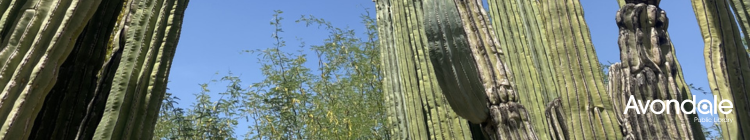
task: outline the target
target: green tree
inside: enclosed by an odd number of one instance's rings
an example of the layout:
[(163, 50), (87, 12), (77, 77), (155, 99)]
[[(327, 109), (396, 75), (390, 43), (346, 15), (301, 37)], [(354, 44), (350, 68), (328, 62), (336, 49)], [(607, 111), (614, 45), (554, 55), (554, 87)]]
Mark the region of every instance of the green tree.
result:
[[(196, 102), (187, 109), (175, 107), (179, 98), (168, 94), (164, 99), (162, 104), (159, 118), (154, 131), (153, 139), (176, 139), (197, 140), (208, 139), (215, 140), (236, 139), (234, 130), (240, 118), (244, 117), (242, 100), (244, 100), (246, 91), (240, 84), (241, 80), (230, 72), (228, 75), (223, 77), (219, 80), (213, 80), (208, 83), (200, 84), (201, 88), (201, 92), (194, 94)], [(220, 99), (212, 100), (210, 95), (211, 91), (208, 88), (209, 83), (228, 82), (225, 92), (218, 93)]]
[(247, 101), (250, 114), (256, 122), (250, 129), (254, 130), (247, 135), (256, 138), (287, 139), (323, 139), (328, 138), (351, 139), (381, 139), (386, 137), (382, 121), (385, 117), (381, 99), (382, 97), (378, 63), (379, 50), (376, 43), (377, 39), (373, 19), (368, 15), (362, 15), (363, 23), (366, 27), (365, 38), (359, 38), (354, 30), (334, 27), (330, 22), (311, 16), (304, 16), (295, 22), (303, 23), (307, 26), (316, 26), (325, 30), (330, 34), (322, 45), (314, 45), (309, 48), (315, 53), (318, 63), (318, 67), (316, 72), (304, 66), (308, 59), (306, 54), (301, 51), (297, 53), (285, 53), (281, 48), (287, 46), (280, 33), (283, 33), (281, 11), (277, 11), (271, 24), (276, 28), (273, 36), (276, 41), (273, 48), (248, 51), (258, 53), (262, 67), (261, 71), (266, 78), (262, 82), (254, 83), (249, 95), (251, 100)]
[(252, 84), (252, 88), (249, 93), (250, 100), (246, 106), (256, 110), (252, 112), (256, 123), (251, 129), (258, 132), (253, 134), (253, 139), (305, 139), (303, 131), (305, 126), (302, 124), (307, 118), (308, 109), (310, 106), (309, 101), (311, 94), (312, 76), (309, 68), (303, 66), (307, 61), (306, 55), (301, 53), (291, 53), (285, 52), (281, 49), (286, 46), (286, 42), (280, 34), (284, 32), (281, 21), (285, 19), (279, 15), (284, 12), (276, 10), (273, 16), (274, 18), (270, 24), (275, 27), (275, 31), (272, 36), (275, 41), (274, 47), (261, 50), (248, 50), (247, 52), (258, 54), (262, 75), (266, 77), (260, 82)]
[(377, 34), (374, 22), (369, 13), (361, 16), (362, 22), (366, 27), (365, 38), (359, 38), (354, 30), (346, 28), (338, 28), (323, 19), (312, 16), (303, 17), (296, 22), (303, 22), (308, 26), (318, 25), (318, 27), (327, 30), (330, 35), (324, 41), (324, 45), (315, 45), (310, 48), (317, 54), (319, 77), (315, 79), (312, 90), (319, 94), (312, 99), (311, 104), (315, 105), (307, 124), (309, 128), (306, 132), (311, 133), (312, 139), (336, 138), (343, 139), (382, 139), (386, 137), (382, 123), (385, 117), (382, 101), (382, 93), (379, 63), (379, 48), (377, 48)]
[[(335, 27), (329, 21), (311, 16), (304, 16), (296, 21), (310, 27), (318, 27), (329, 34), (327, 39), (323, 40), (323, 44), (307, 46), (303, 42), (296, 52), (287, 52), (288, 48), (284, 36), (282, 11), (275, 11), (274, 18), (271, 24), (274, 28), (273, 47), (245, 51), (258, 56), (258, 61), (261, 66), (260, 72), (264, 78), (248, 87), (241, 87), (239, 77), (229, 75), (216, 82), (228, 82), (227, 91), (220, 93), (219, 100), (213, 101), (206, 84), (200, 84), (203, 90), (195, 96), (197, 101), (188, 109), (174, 108), (176, 97), (168, 97), (164, 99), (160, 118), (157, 127), (155, 139), (233, 139), (235, 134), (234, 127), (243, 118), (251, 123), (244, 135), (246, 139), (385, 139), (389, 138), (387, 128), (383, 123), (386, 117), (382, 93), (378, 42), (375, 20), (367, 14), (360, 16), (366, 28), (363, 38), (352, 29)], [(313, 60), (317, 60), (317, 68), (309, 67), (308, 58), (305, 48), (315, 53)]]

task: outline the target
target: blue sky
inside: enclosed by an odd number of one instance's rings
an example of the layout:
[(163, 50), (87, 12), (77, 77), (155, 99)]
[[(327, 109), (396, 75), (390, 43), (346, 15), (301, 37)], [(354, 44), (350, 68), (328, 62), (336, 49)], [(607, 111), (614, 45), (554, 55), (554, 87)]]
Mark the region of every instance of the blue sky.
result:
[[(286, 38), (288, 51), (297, 50), (298, 43), (295, 38), (301, 38), (309, 45), (321, 44), (323, 39), (329, 34), (324, 30), (308, 27), (300, 23), (293, 22), (302, 15), (311, 15), (328, 20), (338, 27), (344, 27), (348, 26), (360, 32), (364, 31), (364, 27), (360, 22), (359, 16), (369, 10), (373, 17), (375, 13), (375, 4), (370, 0), (297, 0), (275, 1), (233, 0), (192, 0), (189, 4), (183, 24), (182, 33), (170, 74), (169, 92), (181, 99), (179, 107), (188, 107), (194, 100), (193, 94), (200, 92), (199, 84), (223, 77), (230, 70), (243, 80), (243, 85), (248, 85), (263, 79), (257, 59), (253, 54), (241, 53), (242, 50), (264, 49), (273, 46), (271, 35), (275, 29), (269, 25), (275, 10), (281, 10), (285, 13), (281, 15), (286, 18), (282, 23), (285, 32), (280, 35)], [(704, 89), (709, 89), (703, 54), (703, 43), (690, 1), (686, 0), (662, 1), (661, 6), (667, 13), (670, 20), (669, 31), (676, 50), (677, 57), (682, 66), (686, 81)], [(611, 62), (619, 62), (619, 50), (617, 44), (618, 30), (615, 24), (615, 14), (618, 9), (617, 0), (581, 0), (585, 14), (585, 18), (591, 31), (592, 39), (600, 61), (604, 63)], [(208, 86), (215, 94), (224, 90), (225, 83), (213, 83)], [(247, 124), (241, 122), (236, 131), (239, 136), (243, 135)], [(712, 100), (712, 95), (706, 95), (697, 92), (693, 92), (699, 99), (707, 99)]]

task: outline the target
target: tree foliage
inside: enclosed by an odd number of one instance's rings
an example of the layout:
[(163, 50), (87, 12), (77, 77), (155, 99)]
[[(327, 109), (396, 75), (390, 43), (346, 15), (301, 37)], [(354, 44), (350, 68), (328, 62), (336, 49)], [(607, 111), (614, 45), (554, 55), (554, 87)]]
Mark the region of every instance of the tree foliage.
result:
[[(362, 35), (349, 28), (340, 28), (325, 20), (314, 16), (303, 16), (294, 22), (310, 27), (316, 27), (327, 32), (328, 36), (321, 45), (306, 46), (303, 41), (296, 51), (287, 51), (294, 49), (287, 46), (284, 36), (282, 11), (275, 11), (270, 25), (274, 27), (272, 38), (274, 42), (273, 47), (244, 51), (256, 55), (261, 66), (260, 73), (264, 76), (261, 80), (246, 87), (241, 86), (240, 78), (231, 74), (216, 82), (229, 82), (225, 92), (219, 93), (219, 99), (213, 101), (207, 84), (201, 84), (202, 92), (195, 94), (196, 102), (188, 109), (174, 107), (179, 99), (172, 94), (165, 97), (155, 133), (155, 139), (236, 139), (241, 133), (245, 139), (324, 139), (328, 138), (347, 139), (384, 139), (388, 137), (383, 121), (385, 117), (382, 99), (378, 41), (375, 21), (368, 13), (361, 16), (366, 29)], [(247, 132), (236, 132), (234, 127), (248, 127)], [(250, 126), (237, 126), (238, 121), (247, 121)]]

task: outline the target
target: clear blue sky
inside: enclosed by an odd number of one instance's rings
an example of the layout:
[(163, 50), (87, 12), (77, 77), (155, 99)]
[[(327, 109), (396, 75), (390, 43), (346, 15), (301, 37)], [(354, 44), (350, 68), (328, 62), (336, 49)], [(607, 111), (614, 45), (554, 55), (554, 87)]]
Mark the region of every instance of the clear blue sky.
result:
[[(338, 27), (348, 26), (361, 32), (364, 28), (359, 17), (368, 7), (373, 17), (375, 13), (375, 4), (370, 0), (297, 0), (275, 1), (231, 0), (192, 0), (188, 7), (183, 25), (182, 33), (170, 74), (169, 92), (181, 99), (179, 107), (188, 107), (194, 100), (193, 94), (200, 91), (198, 84), (208, 82), (213, 79), (219, 79), (231, 70), (235, 75), (240, 75), (244, 86), (263, 79), (255, 55), (240, 52), (244, 50), (261, 49), (272, 47), (274, 40), (270, 37), (275, 28), (269, 25), (274, 10), (283, 10), (285, 19), (282, 23), (286, 32), (282, 34), (286, 39), (289, 50), (296, 50), (299, 44), (294, 37), (302, 38), (309, 45), (321, 44), (322, 40), (327, 37), (327, 32), (319, 29), (306, 27), (302, 24), (293, 23), (302, 15), (311, 15), (328, 20)], [(662, 1), (661, 7), (666, 11), (670, 20), (669, 31), (676, 50), (677, 56), (682, 66), (686, 81), (709, 90), (703, 54), (703, 43), (690, 1), (686, 0)], [(611, 62), (619, 62), (619, 50), (617, 44), (618, 30), (615, 24), (615, 14), (618, 9), (617, 0), (581, 0), (585, 14), (585, 18), (591, 31), (592, 39), (600, 61), (604, 63)], [(214, 83), (209, 86), (213, 95), (224, 90), (225, 83)], [(246, 129), (246, 123), (240, 123), (236, 131), (238, 136), (242, 136)], [(693, 91), (699, 98), (712, 100), (712, 95), (706, 95)], [(309, 61), (315, 61), (311, 57)]]

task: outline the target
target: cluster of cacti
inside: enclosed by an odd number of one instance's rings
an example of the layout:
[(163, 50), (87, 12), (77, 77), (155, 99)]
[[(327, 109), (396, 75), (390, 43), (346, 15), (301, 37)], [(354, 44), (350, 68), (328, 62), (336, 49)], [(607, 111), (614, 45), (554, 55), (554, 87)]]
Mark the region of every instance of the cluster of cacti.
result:
[[(748, 1), (735, 0), (692, 0), (693, 7), (704, 41), (704, 55), (709, 83), (712, 93), (720, 100), (730, 100), (734, 105), (731, 113), (727, 114), (718, 113), (719, 119), (731, 119), (731, 122), (727, 121), (717, 122), (720, 123), (723, 138), (730, 139), (750, 139), (750, 105), (748, 101), (750, 98), (750, 63), (750, 59), (744, 48), (740, 34), (740, 30), (745, 34), (745, 40), (749, 40), (747, 31), (750, 26), (748, 22), (748, 7), (750, 4)], [(738, 18), (741, 29), (738, 26), (734, 16)]]
[[(531, 0), (497, 1), (490, 0), (490, 13), (494, 19), (490, 22), (484, 12), (480, 1), (425, 1), (421, 4), (425, 7), (410, 7), (416, 12), (425, 11), (424, 26), (413, 22), (423, 18), (401, 19), (386, 19), (379, 17), (381, 37), (390, 37), (383, 31), (397, 25), (390, 22), (408, 22), (412, 25), (410, 35), (425, 36), (428, 43), (421, 43), (424, 39), (411, 42), (413, 44), (396, 44), (392, 47), (430, 48), (430, 53), (411, 56), (401, 57), (400, 63), (415, 63), (428, 66), (433, 65), (436, 78), (451, 106), (458, 114), (474, 123), (483, 123), (486, 133), (494, 138), (528, 139), (575, 138), (619, 138), (621, 134), (611, 103), (605, 92), (601, 73), (583, 17), (580, 5), (577, 0), (567, 1), (537, 1)], [(422, 87), (400, 81), (385, 81), (386, 87), (415, 88)], [(402, 71), (394, 74), (406, 75), (423, 74), (430, 69), (420, 69), (414, 72)], [(379, 12), (399, 16), (405, 16), (390, 9), (378, 8)], [(388, 50), (389, 44), (384, 44), (384, 54), (405, 53), (399, 50)], [(545, 111), (547, 104), (559, 97), (558, 102), (550, 107), (557, 111)], [(399, 121), (390, 122), (395, 126), (410, 119), (404, 118)], [(424, 57), (430, 57), (432, 64), (422, 61)], [(547, 122), (546, 114), (554, 117), (552, 122)], [(393, 64), (385, 60), (384, 69)], [(387, 71), (384, 76), (398, 76)], [(405, 108), (393, 105), (394, 111)], [(408, 3), (419, 3), (422, 1), (411, 1)], [(559, 128), (550, 132), (551, 127)], [(392, 97), (387, 102), (394, 102)], [(425, 32), (420, 31), (426, 26)]]
[[(666, 14), (659, 6), (659, 0), (643, 0), (641, 1), (625, 1), (616, 16), (616, 22), (620, 30), (618, 43), (621, 51), (621, 63), (616, 63), (609, 68), (609, 96), (612, 100), (615, 108), (618, 112), (623, 112), (631, 96), (638, 100), (671, 100), (682, 101), (686, 99), (692, 99), (687, 91), (676, 60), (673, 47), (666, 31), (669, 24)], [(669, 108), (670, 110), (661, 114), (655, 114), (651, 112), (643, 112), (639, 114), (634, 110), (628, 110), (627, 114), (617, 114), (619, 119), (625, 139), (684, 139), (703, 138), (702, 133), (695, 133), (694, 130), (700, 130), (700, 125), (691, 120), (696, 116), (681, 113), (679, 104), (669, 106), (656, 106), (657, 110)]]
[[(627, 97), (632, 95), (640, 99), (684, 100), (691, 99), (689, 88), (685, 81), (667, 32), (668, 20), (665, 12), (658, 7), (660, 0), (618, 0), (622, 9), (617, 15), (617, 24), (620, 29), (621, 62), (610, 67), (609, 87), (605, 87), (598, 62), (583, 15), (583, 11), (578, 0), (488, 0), (491, 20), (485, 15), (480, 1), (420, 0), (394, 2), (378, 0), (378, 19), (382, 41), (383, 62), (387, 100), (390, 106), (392, 132), (399, 132), (411, 139), (424, 132), (401, 131), (421, 122), (430, 122), (419, 117), (434, 107), (427, 104), (435, 100), (417, 100), (413, 97), (433, 97), (444, 93), (450, 106), (458, 115), (471, 122), (483, 125), (485, 134), (497, 138), (524, 139), (621, 139), (647, 139), (654, 138), (677, 139), (701, 139), (703, 134), (698, 123), (692, 120), (696, 115), (675, 114), (674, 110), (668, 115), (648, 114), (644, 115), (622, 114)], [(728, 1), (716, 0), (701, 1), (693, 0), (706, 40), (707, 64), (714, 94), (720, 95), (722, 99), (747, 98), (745, 87), (750, 87), (750, 82), (746, 82), (748, 70), (747, 55), (741, 49), (739, 32), (731, 14), (732, 8), (744, 32), (748, 27), (748, 3), (737, 0)], [(723, 116), (735, 119), (740, 123), (722, 123), (725, 135), (743, 133), (737, 128), (748, 122), (745, 108), (747, 102), (739, 102), (735, 114)], [(399, 93), (403, 90), (421, 91), (423, 88), (438, 92)], [(421, 104), (424, 109), (421, 113), (416, 106)], [(435, 81), (443, 91), (436, 90)], [(729, 74), (739, 75), (729, 78)]]
[(385, 126), (389, 128), (393, 139), (469, 139), (481, 137), (481, 133), (472, 133), (471, 129), (476, 129), (475, 125), (470, 125), (467, 121), (460, 118), (451, 109), (437, 82), (436, 74), (428, 54), (428, 41), (425, 32), (423, 5), (422, 1), (377, 0), (377, 21), (380, 43), (383, 74), (383, 89), (387, 108), (388, 120)]
[(17, 0), (13, 1), (0, 1), (0, 10), (2, 14), (0, 21), (0, 36), (2, 40), (0, 44), (0, 84), (2, 91), (0, 95), (0, 119), (3, 123), (0, 133), (0, 139), (15, 139), (28, 137), (29, 126), (33, 125), (34, 119), (44, 103), (44, 98), (56, 82), (57, 74), (61, 65), (70, 51), (78, 36), (84, 28), (85, 23), (89, 20), (95, 11), (92, 7), (96, 7), (100, 1), (68, 1), (64, 2), (46, 1), (34, 1)]
[(151, 138), (153, 127), (161, 101), (166, 89), (167, 77), (179, 36), (183, 16), (188, 0), (124, 0), (112, 1), (90, 0), (61, 0), (57, 1), (23, 0), (0, 1), (0, 10), (2, 14), (0, 21), (0, 39), (0, 62), (3, 66), (0, 72), (0, 83), (2, 91), (0, 103), (0, 119), (4, 121), (0, 134), (1, 139), (142, 139)]

